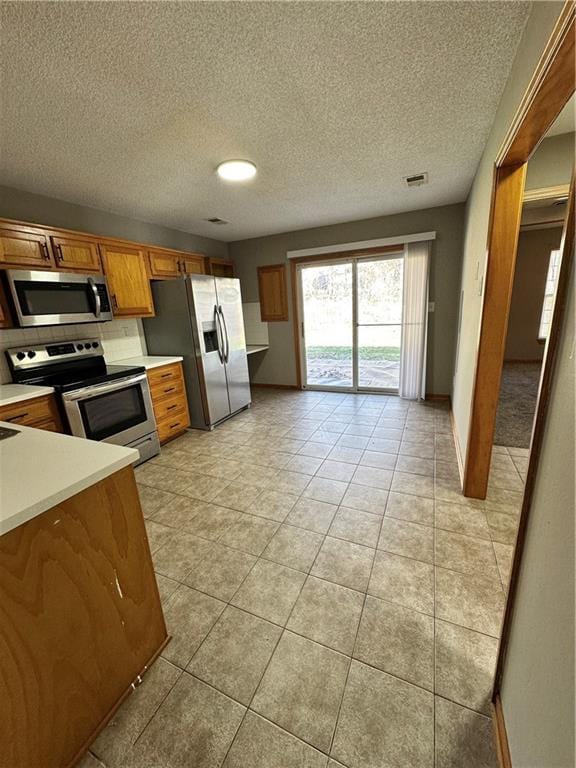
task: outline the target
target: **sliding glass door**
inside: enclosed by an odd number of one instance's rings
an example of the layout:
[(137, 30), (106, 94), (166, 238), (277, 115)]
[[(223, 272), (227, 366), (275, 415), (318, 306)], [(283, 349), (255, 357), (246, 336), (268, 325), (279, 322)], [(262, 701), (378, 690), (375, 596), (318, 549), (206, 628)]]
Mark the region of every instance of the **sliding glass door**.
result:
[(402, 322), (403, 258), (400, 254), (383, 257), (341, 259), (336, 262), (311, 263), (299, 265), (299, 304), (303, 382), (306, 387), (350, 391), (398, 391)]
[(307, 387), (321, 388), (350, 389), (354, 386), (354, 326), (352, 297), (353, 293), (353, 266), (351, 262), (339, 262), (330, 264), (310, 265), (301, 269), (301, 332), (303, 332), (304, 382)]

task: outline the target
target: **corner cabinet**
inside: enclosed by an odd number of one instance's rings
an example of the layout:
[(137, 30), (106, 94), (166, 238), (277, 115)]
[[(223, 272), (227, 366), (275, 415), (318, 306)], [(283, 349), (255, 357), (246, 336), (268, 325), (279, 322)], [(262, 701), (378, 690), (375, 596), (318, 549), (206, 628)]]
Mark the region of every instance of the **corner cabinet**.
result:
[(114, 316), (139, 317), (155, 315), (145, 250), (137, 248), (131, 248), (121, 244), (116, 245), (110, 244), (104, 245), (100, 244), (99, 249), (110, 292)]

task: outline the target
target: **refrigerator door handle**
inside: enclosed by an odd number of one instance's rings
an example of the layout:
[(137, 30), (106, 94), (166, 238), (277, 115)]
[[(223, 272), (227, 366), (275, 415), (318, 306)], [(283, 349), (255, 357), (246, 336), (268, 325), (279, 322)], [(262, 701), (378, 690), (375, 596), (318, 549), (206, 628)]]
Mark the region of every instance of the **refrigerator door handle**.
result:
[(219, 309), (217, 305), (214, 305), (214, 317), (216, 333), (218, 348), (218, 353), (221, 363), (224, 364), (223, 337), (223, 332), (222, 327), (220, 321)]
[(219, 309), (220, 316), (222, 320), (225, 336), (226, 346), (224, 354), (225, 363), (229, 363), (230, 346), (228, 332), (225, 318), (223, 310), (220, 304)]

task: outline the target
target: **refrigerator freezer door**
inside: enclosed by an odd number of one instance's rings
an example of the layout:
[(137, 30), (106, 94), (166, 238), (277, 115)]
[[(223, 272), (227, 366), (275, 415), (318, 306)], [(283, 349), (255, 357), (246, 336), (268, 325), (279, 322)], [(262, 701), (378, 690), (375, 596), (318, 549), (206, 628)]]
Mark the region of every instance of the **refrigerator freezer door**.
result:
[(231, 413), (224, 361), (225, 346), (218, 315), (218, 303), (214, 278), (210, 276), (193, 275), (188, 278), (187, 282), (188, 286), (190, 311), (194, 313), (200, 349), (201, 374), (204, 380), (204, 392), (207, 406), (209, 426), (227, 417)]
[(226, 365), (226, 374), (228, 385), (228, 392), (231, 414), (250, 404), (251, 398), (245, 340), (240, 287), (240, 281), (234, 278), (215, 278), (218, 303), (221, 310), (222, 325), (224, 329)]

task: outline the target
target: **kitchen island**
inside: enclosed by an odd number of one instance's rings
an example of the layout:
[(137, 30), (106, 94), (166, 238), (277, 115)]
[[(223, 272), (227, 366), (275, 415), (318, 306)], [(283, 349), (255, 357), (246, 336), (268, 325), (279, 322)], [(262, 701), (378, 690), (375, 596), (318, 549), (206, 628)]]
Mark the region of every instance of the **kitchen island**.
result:
[(138, 454), (132, 449), (0, 422), (1, 429), (15, 429), (17, 434), (0, 441), (0, 694), (3, 715), (0, 719), (0, 765), (15, 768), (65, 768), (72, 767), (168, 641), (132, 465)]

